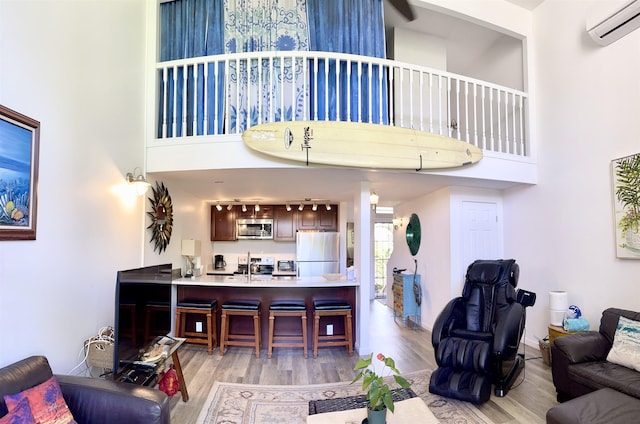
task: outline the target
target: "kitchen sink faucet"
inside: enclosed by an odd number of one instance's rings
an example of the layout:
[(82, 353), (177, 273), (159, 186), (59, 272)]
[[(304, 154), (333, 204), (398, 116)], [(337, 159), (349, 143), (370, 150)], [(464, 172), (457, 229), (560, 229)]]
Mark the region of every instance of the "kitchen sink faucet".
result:
[(247, 255), (247, 280), (248, 282), (251, 281), (251, 259), (250, 250)]

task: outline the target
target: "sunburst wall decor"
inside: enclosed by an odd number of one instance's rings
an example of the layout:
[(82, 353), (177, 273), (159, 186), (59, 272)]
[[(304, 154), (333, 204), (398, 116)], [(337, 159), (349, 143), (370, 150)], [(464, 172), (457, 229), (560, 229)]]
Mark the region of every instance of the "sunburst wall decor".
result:
[(152, 230), (152, 234), (150, 242), (154, 242), (154, 251), (157, 250), (160, 254), (168, 246), (171, 237), (173, 220), (172, 205), (172, 201), (167, 188), (163, 184), (156, 181), (156, 188), (152, 187), (153, 193), (153, 198), (148, 198), (151, 204), (152, 211), (146, 213), (151, 219), (151, 223), (147, 228)]

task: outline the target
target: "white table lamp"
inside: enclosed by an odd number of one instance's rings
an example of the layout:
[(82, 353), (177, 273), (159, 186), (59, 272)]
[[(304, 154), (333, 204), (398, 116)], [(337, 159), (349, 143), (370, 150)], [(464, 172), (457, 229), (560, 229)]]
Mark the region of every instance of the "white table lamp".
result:
[(200, 240), (189, 239), (187, 240), (182, 240), (181, 254), (187, 258), (187, 271), (184, 277), (191, 277), (193, 274), (194, 263), (193, 261), (194, 257), (200, 256), (201, 252), (201, 244)]

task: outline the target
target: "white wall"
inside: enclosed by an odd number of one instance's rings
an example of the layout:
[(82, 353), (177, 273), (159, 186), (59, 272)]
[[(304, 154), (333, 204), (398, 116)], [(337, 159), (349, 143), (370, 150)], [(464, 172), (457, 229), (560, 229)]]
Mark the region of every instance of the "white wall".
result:
[(570, 304), (577, 304), (596, 330), (602, 310), (612, 306), (638, 310), (640, 260), (617, 260), (615, 253), (611, 160), (626, 155), (639, 152), (640, 123), (637, 106), (640, 95), (640, 30), (607, 47), (598, 47), (585, 32), (585, 17), (591, 1), (546, 0), (534, 13), (536, 45), (533, 53), (536, 64), (534, 85), (545, 89), (536, 90), (537, 104), (536, 132), (540, 147), (538, 152), (539, 185), (509, 190), (504, 195), (505, 249), (507, 255), (517, 258), (521, 268), (520, 286), (538, 292), (537, 304), (527, 312), (529, 335), (543, 336), (547, 331), (549, 317), (548, 291), (553, 290), (568, 290)]
[[(161, 252), (154, 250), (154, 245), (151, 241), (152, 234), (151, 230), (146, 228), (152, 223), (150, 218), (145, 212), (144, 231), (144, 265), (171, 263), (174, 269), (181, 268), (183, 275), (186, 270), (186, 259), (181, 254), (181, 240), (186, 239), (195, 239), (201, 241), (201, 257), (195, 261), (195, 266), (211, 264), (210, 223), (210, 205), (190, 194), (185, 186), (164, 178), (154, 182), (153, 175), (149, 173), (149, 178), (155, 189), (158, 182), (163, 184), (171, 197), (173, 209), (173, 228), (168, 246)], [(152, 189), (149, 189), (146, 196), (145, 210), (151, 210), (151, 204), (149, 199), (154, 197)], [(203, 272), (207, 270), (203, 268)]]
[[(450, 188), (445, 188), (398, 206), (394, 208), (395, 216), (403, 219), (403, 226), (394, 231), (394, 250), (388, 262), (388, 276), (387, 281), (392, 282), (392, 268), (405, 269), (407, 273), (413, 273), (416, 267), (413, 259), (417, 259), (417, 273), (421, 275), (422, 296), (421, 313), (423, 328), (431, 329), (436, 316), (450, 299), (450, 264), (451, 260), (450, 251), (451, 242), (450, 233)], [(415, 257), (412, 256), (406, 242), (406, 228), (410, 217), (414, 212), (420, 220), (421, 230), (421, 244)], [(393, 299), (391, 284), (388, 284), (387, 299)], [(387, 302), (389, 306), (393, 306), (391, 302)]]
[(145, 9), (143, 1), (56, 1), (2, 0), (0, 4), (0, 103), (41, 122), (37, 226), (37, 241), (0, 241), (0, 367), (31, 354), (45, 354), (56, 372), (69, 372), (79, 361), (78, 354), (85, 339), (96, 334), (99, 328), (113, 322), (115, 277), (118, 269), (139, 266), (142, 262), (142, 198), (132, 196), (124, 182), (124, 175), (136, 166), (143, 167), (144, 115), (144, 61)]
[(402, 28), (393, 28), (386, 34), (387, 40), (388, 58), (394, 60), (425, 66), (444, 71), (447, 71), (447, 55), (446, 48), (442, 39), (406, 29)]

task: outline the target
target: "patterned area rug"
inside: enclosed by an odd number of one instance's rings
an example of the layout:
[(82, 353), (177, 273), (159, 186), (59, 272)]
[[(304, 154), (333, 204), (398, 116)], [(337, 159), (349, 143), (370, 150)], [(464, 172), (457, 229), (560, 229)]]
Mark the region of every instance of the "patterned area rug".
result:
[[(275, 386), (223, 383), (215, 382), (196, 423), (197, 424), (305, 424), (310, 400), (337, 398), (362, 394), (361, 385), (347, 382), (327, 384), (299, 386)], [(471, 404), (441, 397), (430, 393), (428, 389), (430, 372), (426, 371), (407, 373), (405, 377), (412, 382), (411, 388), (423, 400), (442, 424), (485, 424), (492, 422)]]

